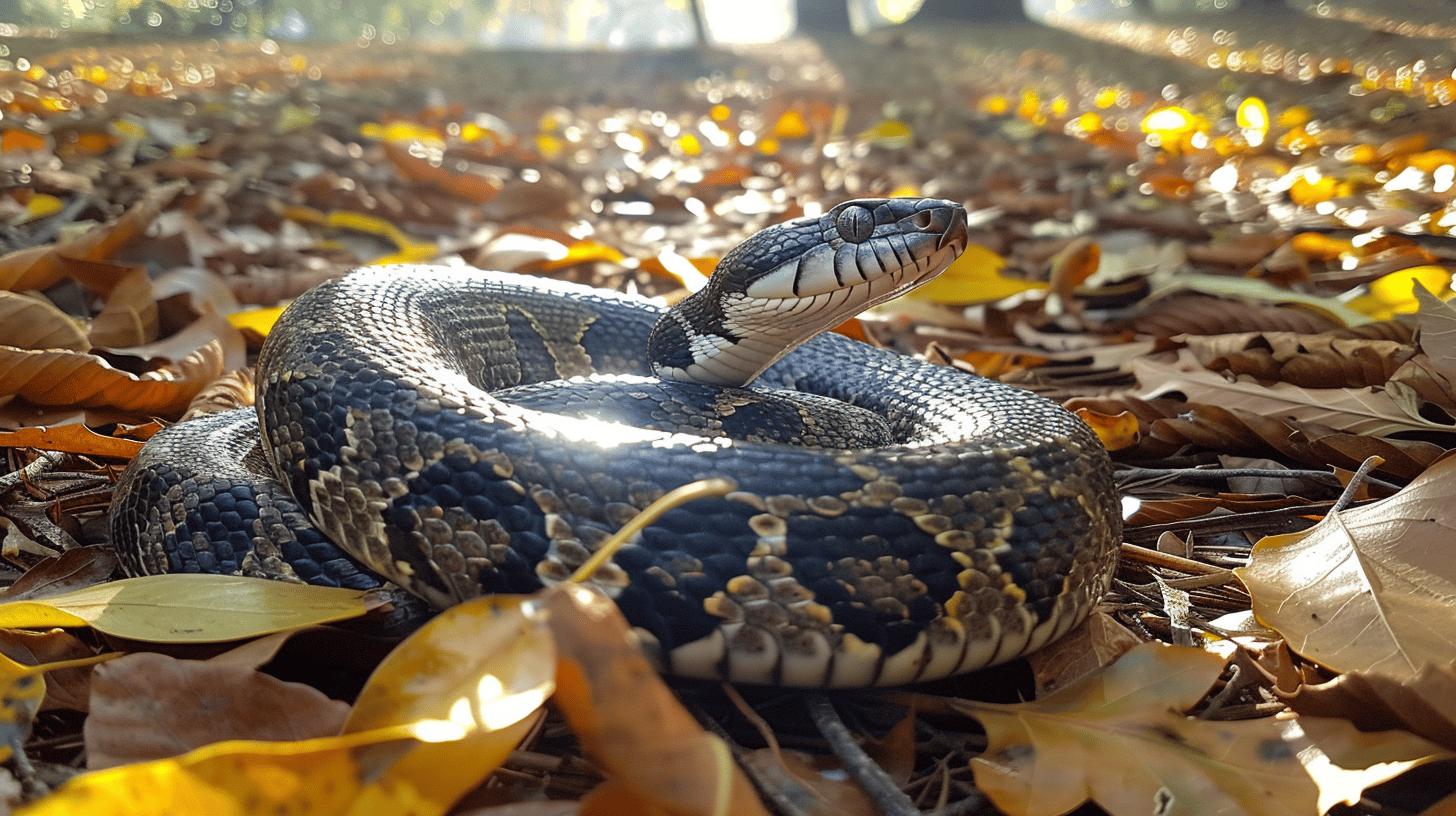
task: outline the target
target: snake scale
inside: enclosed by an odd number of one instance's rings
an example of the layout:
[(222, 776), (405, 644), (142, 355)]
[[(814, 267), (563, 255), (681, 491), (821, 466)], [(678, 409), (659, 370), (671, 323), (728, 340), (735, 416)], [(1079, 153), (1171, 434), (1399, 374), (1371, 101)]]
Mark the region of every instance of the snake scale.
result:
[(1108, 456), (1087, 426), (1050, 401), (1012, 387), (821, 331), (940, 273), (967, 245), (966, 212), (957, 204), (927, 199), (864, 199), (766, 229), (725, 256), (707, 285), (669, 311), (642, 298), (539, 278), (439, 266), (370, 267), (319, 286), (288, 307), (260, 352), (258, 406), (180, 423), (154, 436), (124, 475), (113, 503), (112, 536), (129, 573), (225, 572), (354, 587), (394, 582), (438, 609), (484, 593), (528, 592), (565, 578), (641, 508), (678, 485), (708, 477), (727, 477), (737, 490), (674, 508), (645, 530), (593, 579), (617, 604), (666, 673), (789, 686), (869, 687), (943, 677), (1018, 657), (1059, 637), (1084, 617), (1109, 584), (1122, 524)]

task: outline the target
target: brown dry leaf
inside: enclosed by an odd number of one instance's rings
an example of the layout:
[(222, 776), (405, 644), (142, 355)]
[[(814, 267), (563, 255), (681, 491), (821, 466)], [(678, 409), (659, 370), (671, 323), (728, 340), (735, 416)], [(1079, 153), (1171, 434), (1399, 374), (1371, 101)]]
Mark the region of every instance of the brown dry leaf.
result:
[(249, 668), (209, 661), (181, 660), (157, 653), (134, 653), (95, 668), (88, 716), (84, 730), (88, 767), (94, 770), (179, 755), (208, 744), (233, 739), (276, 741), (298, 740), (338, 734), (350, 707), (304, 684), (283, 681)]
[(1402, 402), (1397, 395), (1374, 388), (1331, 388), (1309, 389), (1285, 383), (1266, 385), (1242, 379), (1230, 380), (1187, 359), (1172, 363), (1144, 359), (1132, 362), (1132, 369), (1142, 389), (1139, 398), (1152, 399), (1173, 392), (1181, 392), (1192, 402), (1229, 405), (1258, 415), (1305, 423), (1313, 423), (1357, 434), (1381, 437), (1407, 431), (1456, 433), (1456, 427), (1432, 421), (1420, 416), (1419, 406)]
[(1451, 626), (1451, 609), (1456, 606), (1456, 562), (1450, 546), (1456, 526), (1456, 458), (1443, 458), (1395, 495), (1367, 505), (1327, 515), (1317, 526), (1303, 532), (1265, 537), (1254, 546), (1248, 566), (1234, 570), (1251, 593), (1253, 609), (1260, 622), (1280, 632), (1295, 652), (1337, 672), (1359, 671), (1387, 674), (1400, 679), (1413, 679), (1426, 664), (1449, 665), (1456, 659), (1456, 629)]
[(158, 307), (152, 284), (144, 267), (133, 267), (109, 289), (104, 306), (91, 323), (88, 339), (93, 347), (116, 348), (141, 345), (156, 339), (159, 329)]
[(246, 366), (247, 344), (241, 332), (232, 326), (228, 319), (208, 312), (168, 337), (140, 346), (107, 348), (109, 357), (127, 356), (150, 362), (162, 360), (174, 362), (182, 360), (212, 342), (220, 343), (223, 353), (223, 363), (230, 371)]
[(39, 562), (7, 588), (0, 592), (0, 601), (35, 600), (84, 588), (108, 580), (117, 569), (119, 562), (114, 550), (107, 546), (88, 546), (68, 550), (56, 556), (46, 558)]
[(1338, 431), (1311, 423), (1293, 422), (1220, 406), (1169, 399), (1146, 400), (1124, 397), (1116, 399), (1072, 399), (1064, 403), (1068, 410), (1083, 407), (1109, 414), (1127, 410), (1137, 415), (1142, 426), (1141, 441), (1133, 450), (1139, 457), (1158, 458), (1169, 456), (1190, 444), (1225, 454), (1268, 455), (1272, 450), (1286, 459), (1319, 469), (1334, 465), (1354, 469), (1373, 454), (1386, 460), (1376, 470), (1410, 480), (1446, 452), (1444, 448), (1427, 442), (1386, 439)]
[(1182, 334), (1195, 335), (1211, 335), (1252, 331), (1283, 331), (1312, 334), (1340, 328), (1340, 322), (1307, 309), (1243, 302), (1215, 297), (1189, 294), (1161, 298), (1146, 304), (1136, 316), (1126, 321), (1126, 326), (1141, 334), (1164, 338)]
[(220, 341), (212, 341), (174, 364), (138, 375), (116, 369), (98, 356), (70, 351), (34, 351), (0, 346), (0, 395), (19, 395), (35, 405), (52, 406), (108, 407), (165, 415), (178, 415), (203, 387), (221, 374), (224, 369), (225, 351)]
[(227, 373), (216, 379), (193, 398), (182, 418), (184, 420), (203, 415), (223, 412), (253, 405), (256, 398), (256, 383), (253, 368), (242, 368)]
[(63, 349), (83, 352), (91, 349), (85, 333), (77, 322), (41, 297), (0, 290), (0, 344), (27, 349)]
[(1229, 335), (1174, 337), (1185, 344), (1203, 366), (1209, 369), (1288, 383), (1309, 388), (1359, 388), (1383, 384), (1415, 354), (1413, 346), (1392, 341), (1342, 337), (1334, 333), (1303, 335), (1286, 332), (1253, 332)]
[(1182, 714), (1200, 701), (1222, 673), (1226, 660), (1202, 650), (1150, 642), (1134, 648), (1109, 667), (1038, 701), (1007, 705), (955, 699), (946, 705), (979, 721), (987, 731), (988, 750), (971, 761), (976, 783), (1002, 811), (1019, 816), (1066, 813), (1089, 799), (1114, 816), (1166, 812), (1274, 814), (1323, 813), (1338, 802), (1356, 803), (1364, 789), (1440, 755), (1439, 747), (1403, 731), (1363, 734), (1344, 721), (1314, 718), (1223, 721), (1193, 719)]
[[(59, 629), (40, 632), (0, 628), (0, 653), (17, 662), (31, 666), (88, 658), (94, 655), (94, 650), (74, 635)], [(47, 672), (45, 680), (45, 696), (39, 710), (61, 709), (84, 712), (88, 710), (93, 666), (80, 666)]]
[(734, 764), (729, 748), (720, 739), (704, 731), (678, 701), (637, 646), (628, 625), (609, 598), (579, 585), (564, 585), (546, 595), (550, 624), (558, 645), (557, 694), (555, 699), (588, 754), (602, 767), (639, 813), (653, 807), (676, 816), (731, 813), (742, 816), (768, 816), (750, 783)]
[(1112, 664), (1125, 653), (1144, 641), (1107, 613), (1098, 609), (1066, 635), (1028, 657), (1034, 677), (1038, 699), (1074, 683), (1086, 675)]
[(145, 234), (148, 227), (166, 205), (187, 185), (180, 181), (153, 187), (115, 221), (94, 227), (81, 236), (56, 245), (26, 248), (0, 257), (0, 290), (19, 291), (48, 288), (67, 274), (66, 259), (94, 261), (108, 259), (125, 246)]
[(101, 435), (80, 424), (69, 424), (53, 427), (27, 427), (11, 432), (0, 432), (0, 448), (28, 448), (128, 460), (140, 451), (142, 443), (135, 440)]
[(1281, 692), (1279, 696), (1301, 715), (1347, 719), (1362, 731), (1403, 729), (1452, 750), (1456, 750), (1456, 669), (1427, 665), (1411, 679), (1397, 679), (1386, 675), (1351, 672), (1319, 685), (1302, 685), (1292, 694)]

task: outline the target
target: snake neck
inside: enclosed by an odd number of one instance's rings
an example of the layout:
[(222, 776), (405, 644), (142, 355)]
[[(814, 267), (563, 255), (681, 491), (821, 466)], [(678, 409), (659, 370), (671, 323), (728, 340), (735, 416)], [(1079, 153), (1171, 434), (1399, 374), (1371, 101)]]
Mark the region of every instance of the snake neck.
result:
[(656, 375), (665, 379), (725, 386), (746, 386), (776, 361), (807, 338), (795, 338), (786, 333), (759, 330), (751, 334), (735, 332), (724, 319), (723, 298), (732, 296), (711, 283), (670, 309), (655, 325), (648, 339), (648, 358)]

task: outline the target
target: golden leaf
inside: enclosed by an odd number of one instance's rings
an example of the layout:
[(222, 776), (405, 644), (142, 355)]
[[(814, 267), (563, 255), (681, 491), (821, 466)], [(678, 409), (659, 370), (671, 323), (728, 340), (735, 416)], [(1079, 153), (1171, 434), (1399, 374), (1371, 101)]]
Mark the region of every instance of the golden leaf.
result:
[(81, 424), (68, 424), (51, 427), (39, 426), (27, 427), (11, 432), (0, 431), (0, 448), (28, 448), (118, 459), (130, 459), (140, 451), (143, 442), (98, 434)]
[(552, 636), (541, 617), (537, 600), (521, 596), (487, 596), (456, 605), (431, 620), (390, 653), (369, 678), (343, 728), (346, 734), (421, 722), (447, 723), (465, 732), (460, 739), (436, 743), (418, 742), (403, 748), (393, 747), (389, 767), (370, 785), (414, 787), (436, 812), (443, 813), (501, 764), (534, 724), (539, 710), (555, 689), (556, 652)]
[(1085, 407), (1079, 407), (1074, 412), (1080, 418), (1096, 433), (1099, 439), (1108, 451), (1117, 451), (1136, 445), (1140, 437), (1138, 418), (1127, 410), (1114, 415), (1104, 414)]
[(972, 244), (939, 276), (912, 291), (908, 297), (926, 300), (941, 304), (964, 305), (995, 302), (1009, 296), (1032, 290), (1044, 290), (1049, 287), (1046, 283), (1005, 277), (1000, 273), (1006, 263), (1005, 259), (983, 246)]

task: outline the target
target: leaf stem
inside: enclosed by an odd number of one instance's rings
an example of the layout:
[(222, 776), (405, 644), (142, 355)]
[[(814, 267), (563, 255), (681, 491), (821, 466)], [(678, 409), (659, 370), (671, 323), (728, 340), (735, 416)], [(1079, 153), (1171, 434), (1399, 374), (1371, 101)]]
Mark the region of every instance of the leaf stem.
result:
[(712, 478), (693, 482), (673, 489), (654, 501), (631, 519), (603, 543), (601, 547), (574, 572), (568, 581), (572, 583), (583, 583), (591, 579), (597, 570), (644, 529), (670, 510), (697, 499), (724, 495), (736, 489), (737, 485), (731, 480), (720, 478)]

